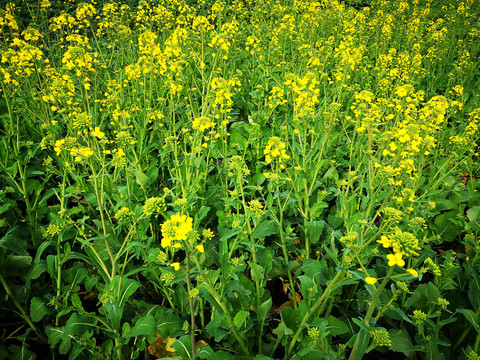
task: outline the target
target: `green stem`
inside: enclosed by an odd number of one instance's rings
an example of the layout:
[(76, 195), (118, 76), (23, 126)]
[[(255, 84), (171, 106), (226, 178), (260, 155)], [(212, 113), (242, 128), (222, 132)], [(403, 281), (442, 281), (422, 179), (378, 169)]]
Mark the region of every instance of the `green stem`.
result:
[(192, 357), (195, 357), (195, 319), (193, 299), (192, 300), (191, 293), (190, 268), (190, 257), (188, 254), (188, 247), (186, 243), (186, 241), (184, 241), (185, 249), (187, 249), (186, 264), (187, 264), (186, 273), (187, 290), (188, 294), (190, 312), (191, 338)]

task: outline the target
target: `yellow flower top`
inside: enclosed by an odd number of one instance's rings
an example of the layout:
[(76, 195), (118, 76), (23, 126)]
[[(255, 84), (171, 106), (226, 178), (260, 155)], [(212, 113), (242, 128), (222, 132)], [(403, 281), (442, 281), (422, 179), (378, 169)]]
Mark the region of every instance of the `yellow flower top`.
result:
[(200, 253), (204, 253), (204, 248), (203, 244), (200, 244), (196, 246), (196, 248)]
[(381, 240), (377, 240), (378, 243), (382, 244), (384, 248), (388, 248), (392, 246), (392, 244), (390, 240), (387, 236), (383, 235), (381, 236)]
[(366, 277), (365, 280), (366, 283), (370, 285), (372, 285), (376, 283), (377, 281), (377, 279), (373, 277)]
[(102, 139), (105, 135), (105, 133), (101, 131), (99, 127), (95, 127), (94, 131), (91, 132), (92, 137), (93, 136), (96, 136), (98, 139)]
[(412, 269), (407, 269), (406, 271), (411, 275), (415, 277), (418, 277), (418, 272), (416, 270)]
[(403, 259), (403, 255), (401, 252), (397, 252), (394, 254), (389, 254), (387, 255), (388, 263), (389, 266), (393, 266), (398, 265), (402, 267), (405, 265), (405, 261)]
[(180, 263), (178, 262), (173, 262), (175, 263), (171, 263), (170, 266), (174, 268), (175, 271), (178, 271), (180, 268)]
[(270, 164), (274, 158), (278, 158), (281, 163), (283, 159), (287, 160), (291, 157), (290, 156), (286, 154), (286, 144), (278, 137), (271, 137), (268, 142), (267, 146), (264, 150), (265, 159), (268, 164)]
[(166, 247), (171, 246), (173, 241), (179, 241), (186, 240), (189, 233), (193, 230), (193, 219), (185, 215), (177, 214), (173, 214), (163, 225), (162, 223), (161, 229), (163, 237), (161, 241), (162, 247)]

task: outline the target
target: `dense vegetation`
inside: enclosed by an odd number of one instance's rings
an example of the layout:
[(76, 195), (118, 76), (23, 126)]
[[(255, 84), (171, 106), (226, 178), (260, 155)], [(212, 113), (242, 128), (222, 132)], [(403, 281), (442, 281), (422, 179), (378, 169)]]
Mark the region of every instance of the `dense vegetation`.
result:
[(0, 8), (1, 63), (0, 136), (0, 359), (151, 359), (155, 358), (242, 359), (480, 359), (480, 194), (478, 157), (480, 9), (479, 0), (425, 1), (252, 0), (216, 1), (157, 0), (133, 2), (17, 1)]

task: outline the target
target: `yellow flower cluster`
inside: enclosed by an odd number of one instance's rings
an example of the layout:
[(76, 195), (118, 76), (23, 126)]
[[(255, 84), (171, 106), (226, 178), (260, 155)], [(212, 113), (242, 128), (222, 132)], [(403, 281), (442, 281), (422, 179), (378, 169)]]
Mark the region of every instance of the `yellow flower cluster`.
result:
[(290, 156), (286, 154), (286, 146), (284, 142), (278, 137), (271, 137), (268, 142), (268, 143), (263, 152), (265, 156), (265, 161), (269, 164), (276, 158), (280, 164), (281, 168), (284, 168), (284, 165), (282, 164), (283, 160), (286, 160), (290, 159)]
[(193, 219), (189, 216), (178, 213), (171, 216), (167, 221), (163, 223), (161, 227), (162, 235), (161, 246), (165, 248), (171, 246), (176, 241), (182, 241), (187, 240), (187, 236), (193, 229)]
[(287, 74), (284, 84), (288, 87), (290, 87), (294, 98), (294, 108), (295, 116), (298, 118), (312, 117), (315, 113), (315, 108), (319, 101), (318, 95), (320, 91), (318, 87), (319, 83), (314, 72), (308, 72), (305, 76), (299, 77), (293, 74)]

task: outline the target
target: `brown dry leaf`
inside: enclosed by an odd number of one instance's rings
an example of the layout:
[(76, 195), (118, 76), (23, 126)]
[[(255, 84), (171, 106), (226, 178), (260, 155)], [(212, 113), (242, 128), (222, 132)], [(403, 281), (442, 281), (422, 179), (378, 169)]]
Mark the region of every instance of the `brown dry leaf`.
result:
[(295, 296), (297, 304), (298, 304), (300, 303), (302, 299), (300, 295), (298, 294), (300, 293), (295, 292)]
[(293, 302), (291, 300), (284, 302), (281, 306), (277, 307), (276, 306), (272, 306), (270, 313), (275, 316), (276, 315), (280, 315), (280, 314), (283, 309), (284, 308), (288, 306), (289, 307), (293, 307)]
[(176, 354), (175, 350), (170, 346), (178, 339), (172, 338), (162, 339), (157, 332), (156, 336), (156, 340), (152, 343), (148, 345), (148, 350), (149, 354), (158, 358), (162, 358), (175, 356)]
[(209, 346), (208, 343), (207, 343), (203, 340), (199, 340), (195, 343), (195, 347), (205, 347)]

